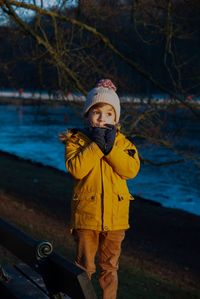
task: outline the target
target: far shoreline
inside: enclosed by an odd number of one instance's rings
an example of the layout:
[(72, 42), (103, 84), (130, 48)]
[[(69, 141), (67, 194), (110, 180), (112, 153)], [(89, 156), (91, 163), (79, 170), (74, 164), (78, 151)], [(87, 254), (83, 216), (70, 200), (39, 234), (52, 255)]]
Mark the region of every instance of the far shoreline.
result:
[[(31, 105), (29, 106), (45, 105), (49, 106), (54, 105), (78, 105), (82, 106), (83, 104), (83, 100), (65, 100), (53, 98), (45, 99), (41, 97), (42, 98), (38, 98), (12, 97), (0, 97), (0, 106), (3, 105), (9, 105), (24, 106)], [(165, 109), (166, 107), (177, 108), (187, 109), (189, 108), (185, 105), (177, 101), (165, 102), (164, 100), (162, 101), (157, 100), (159, 101), (153, 100), (155, 101), (150, 102), (147, 100), (143, 101), (141, 100), (140, 102), (130, 101), (121, 101), (122, 106), (123, 105), (128, 105), (126, 106), (132, 105), (136, 107), (140, 107), (142, 105), (146, 105), (158, 107), (161, 109)], [(188, 102), (187, 100), (186, 104), (190, 105), (194, 110), (200, 110), (200, 102)]]

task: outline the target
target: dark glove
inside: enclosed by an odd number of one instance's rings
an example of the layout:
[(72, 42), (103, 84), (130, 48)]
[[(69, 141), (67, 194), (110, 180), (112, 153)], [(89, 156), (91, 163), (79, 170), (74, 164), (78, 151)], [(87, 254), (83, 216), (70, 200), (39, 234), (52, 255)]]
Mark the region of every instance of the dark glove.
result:
[(105, 133), (105, 148), (104, 153), (105, 155), (109, 154), (110, 150), (111, 151), (114, 144), (116, 133), (116, 127), (113, 125), (106, 125), (107, 127)]
[(93, 142), (94, 141), (97, 144), (102, 151), (103, 153), (105, 149), (105, 136), (106, 128), (94, 127), (93, 126), (90, 130), (90, 136), (89, 136)]

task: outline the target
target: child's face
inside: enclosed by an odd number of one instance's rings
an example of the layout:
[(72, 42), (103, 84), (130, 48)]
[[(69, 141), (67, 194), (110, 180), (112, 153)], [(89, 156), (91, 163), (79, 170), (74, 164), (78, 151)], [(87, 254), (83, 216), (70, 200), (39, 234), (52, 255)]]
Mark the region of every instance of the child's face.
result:
[(114, 125), (116, 124), (115, 119), (115, 112), (112, 106), (108, 104), (104, 104), (101, 106), (95, 106), (90, 109), (88, 115), (88, 120), (91, 126), (94, 127), (105, 127), (107, 123), (108, 124)]

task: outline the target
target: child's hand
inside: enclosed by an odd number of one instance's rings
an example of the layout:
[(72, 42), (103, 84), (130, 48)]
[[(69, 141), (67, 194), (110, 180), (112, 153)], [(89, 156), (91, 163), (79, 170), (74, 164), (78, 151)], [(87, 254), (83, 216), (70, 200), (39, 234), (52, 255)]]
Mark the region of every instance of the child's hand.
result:
[(107, 129), (106, 127), (105, 136), (105, 148), (104, 153), (105, 155), (109, 154), (110, 150), (111, 151), (114, 144), (116, 134), (116, 130), (117, 130), (115, 126), (113, 125), (106, 125)]
[(92, 127), (90, 133), (90, 137), (92, 140), (93, 141), (97, 144), (102, 151), (103, 153), (105, 150), (105, 134), (106, 128), (100, 127)]

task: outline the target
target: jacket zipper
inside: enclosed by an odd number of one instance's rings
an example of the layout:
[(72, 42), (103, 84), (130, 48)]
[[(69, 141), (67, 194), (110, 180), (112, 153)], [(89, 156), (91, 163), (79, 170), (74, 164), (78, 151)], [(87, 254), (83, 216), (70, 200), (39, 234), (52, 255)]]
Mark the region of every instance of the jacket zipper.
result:
[(102, 166), (102, 158), (100, 161), (101, 177), (101, 182), (102, 186), (100, 187), (102, 187), (101, 198), (101, 214), (102, 228), (102, 232), (104, 229), (104, 216), (103, 218), (104, 212), (104, 200), (103, 202), (104, 196), (104, 190), (103, 181)]

